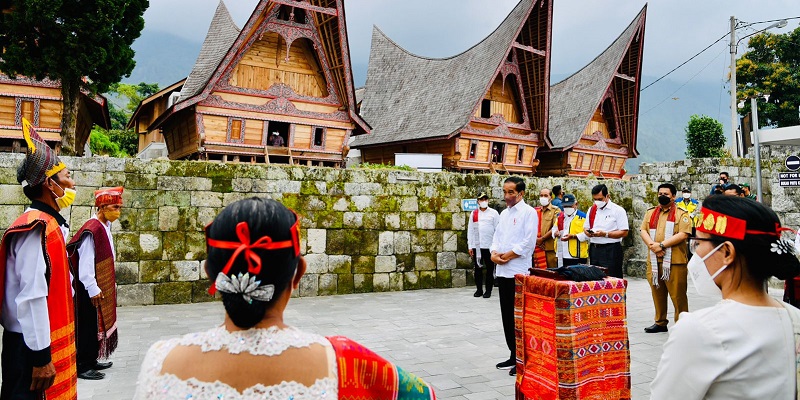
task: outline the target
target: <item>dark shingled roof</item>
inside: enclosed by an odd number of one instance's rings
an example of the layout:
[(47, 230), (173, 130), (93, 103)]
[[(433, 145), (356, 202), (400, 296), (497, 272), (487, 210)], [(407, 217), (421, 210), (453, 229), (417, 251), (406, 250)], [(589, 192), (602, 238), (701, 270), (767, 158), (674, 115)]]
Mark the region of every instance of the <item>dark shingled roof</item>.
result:
[(552, 86), (550, 90), (549, 138), (554, 149), (570, 147), (578, 143), (585, 129), (595, 112), (607, 90), (634, 36), (637, 32), (646, 11), (646, 5), (627, 28), (608, 48), (582, 69), (564, 80)]
[(206, 37), (196, 62), (181, 91), (181, 95), (179, 102), (186, 100), (202, 92), (211, 77), (239, 35), (240, 30), (236, 25), (230, 15), (223, 1), (220, 1), (211, 23)]
[(478, 44), (461, 54), (445, 59), (426, 58), (409, 53), (387, 37), (375, 26), (373, 34), (366, 87), (360, 114), (373, 128), (372, 133), (354, 137), (351, 147), (357, 147), (396, 142), (445, 137), (457, 132), (467, 125), (476, 105), (484, 95), (496, 72), (532, 8), (533, 0), (522, 0), (495, 31)]

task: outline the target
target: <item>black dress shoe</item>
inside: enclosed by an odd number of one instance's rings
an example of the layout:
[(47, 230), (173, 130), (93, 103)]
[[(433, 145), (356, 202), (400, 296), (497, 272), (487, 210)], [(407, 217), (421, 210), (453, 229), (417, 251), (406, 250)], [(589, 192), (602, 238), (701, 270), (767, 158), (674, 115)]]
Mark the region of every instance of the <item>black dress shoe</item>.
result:
[(480, 297), (484, 294), (482, 290), (478, 290), (474, 293), (474, 297)]
[(78, 374), (78, 378), (89, 380), (100, 380), (104, 378), (105, 374), (97, 371), (95, 370), (89, 370)]
[(496, 368), (502, 370), (514, 368), (517, 362), (513, 359), (509, 359), (507, 360), (496, 364)]
[(668, 332), (668, 330), (667, 326), (663, 326), (656, 324), (654, 324), (650, 326), (643, 329), (647, 333), (655, 333)]
[(489, 298), (491, 297), (491, 293), (492, 292), (488, 291), (483, 294), (483, 298)]
[(113, 364), (113, 362), (109, 362), (111, 361), (107, 362), (97, 362), (95, 365), (94, 370), (101, 371), (99, 370), (104, 370), (110, 368)]
[(509, 370), (509, 375), (511, 376), (515, 376), (517, 374), (516, 367), (517, 366), (513, 367), (513, 368)]

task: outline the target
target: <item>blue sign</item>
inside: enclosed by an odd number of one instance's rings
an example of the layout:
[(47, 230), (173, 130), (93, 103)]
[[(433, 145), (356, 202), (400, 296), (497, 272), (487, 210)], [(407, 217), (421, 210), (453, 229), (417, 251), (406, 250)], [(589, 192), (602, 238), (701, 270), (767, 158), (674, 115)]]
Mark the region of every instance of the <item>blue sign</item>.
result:
[(476, 199), (463, 199), (461, 200), (462, 210), (468, 212), (478, 209), (478, 203)]
[(793, 171), (797, 171), (800, 167), (800, 157), (794, 155), (788, 156), (785, 161), (785, 165), (788, 170)]

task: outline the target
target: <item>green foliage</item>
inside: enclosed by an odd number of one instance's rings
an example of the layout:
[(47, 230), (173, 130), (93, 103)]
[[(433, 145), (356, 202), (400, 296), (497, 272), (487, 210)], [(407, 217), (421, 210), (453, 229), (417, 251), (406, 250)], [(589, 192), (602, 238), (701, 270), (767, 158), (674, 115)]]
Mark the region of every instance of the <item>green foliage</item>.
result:
[(133, 129), (122, 130), (113, 129), (106, 131), (106, 132), (111, 142), (117, 144), (121, 152), (128, 156), (132, 157), (138, 154), (138, 136)]
[(108, 93), (120, 100), (127, 102), (124, 107), (119, 107), (109, 100), (109, 110), (111, 118), (111, 125), (112, 129), (108, 130), (100, 129), (96, 130), (107, 136), (112, 143), (118, 145), (120, 153), (130, 157), (135, 156), (138, 152), (138, 135), (134, 129), (126, 129), (127, 124), (136, 109), (142, 100), (159, 91), (159, 87), (158, 83), (150, 84), (142, 82), (137, 85), (118, 83), (112, 84)]
[[(773, 126), (782, 127), (800, 125), (800, 117), (797, 112), (800, 105), (800, 26), (793, 31), (783, 34), (762, 33), (752, 37), (749, 42), (750, 50), (737, 60), (737, 95), (739, 99), (743, 99), (764, 94), (770, 94), (769, 101), (765, 103), (759, 99), (758, 112), (760, 126)], [(750, 112), (750, 102), (746, 100), (744, 109), (739, 112), (745, 114)]]
[(725, 144), (725, 139), (722, 124), (715, 119), (707, 116), (692, 115), (686, 129), (685, 127), (687, 147), (686, 155), (690, 158), (720, 157), (724, 155), (723, 147)]
[(143, 14), (149, 5), (149, 0), (7, 0), (13, 12), (2, 14), (0, 28), (0, 48), (5, 49), (0, 64), (0, 71), (10, 76), (22, 75), (40, 80), (47, 78), (61, 82), (64, 110), (62, 117), (62, 150), (67, 154), (71, 154), (76, 146), (75, 133), (77, 106), (81, 89), (94, 93), (102, 93), (108, 90), (111, 84), (119, 82), (122, 77), (130, 76), (135, 64), (131, 45), (140, 34), (144, 26)]
[(366, 163), (362, 163), (358, 165), (357, 164), (356, 168), (371, 169), (375, 170), (388, 169), (398, 170), (411, 171), (415, 171), (415, 169), (409, 166), (405, 165), (399, 165), (399, 166), (383, 164)]
[(116, 143), (112, 142), (108, 135), (106, 134), (104, 129), (95, 127), (90, 135), (90, 149), (93, 154), (102, 155), (106, 155), (114, 157), (124, 157), (127, 155), (122, 151), (120, 150), (120, 146)]

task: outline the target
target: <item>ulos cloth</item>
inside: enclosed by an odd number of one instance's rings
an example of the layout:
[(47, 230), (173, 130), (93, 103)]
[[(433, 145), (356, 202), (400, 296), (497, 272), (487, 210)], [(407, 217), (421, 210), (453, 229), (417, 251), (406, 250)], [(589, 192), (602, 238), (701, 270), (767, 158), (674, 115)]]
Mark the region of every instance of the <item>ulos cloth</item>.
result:
[(517, 275), (516, 282), (515, 314), (517, 341), (517, 371), (516, 400), (630, 399), (630, 354), (626, 318), (626, 280), (615, 278), (589, 282), (558, 281), (537, 276), (525, 276)]

